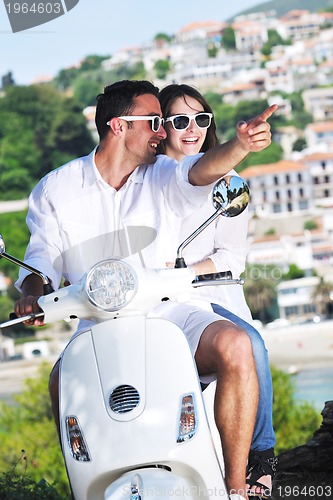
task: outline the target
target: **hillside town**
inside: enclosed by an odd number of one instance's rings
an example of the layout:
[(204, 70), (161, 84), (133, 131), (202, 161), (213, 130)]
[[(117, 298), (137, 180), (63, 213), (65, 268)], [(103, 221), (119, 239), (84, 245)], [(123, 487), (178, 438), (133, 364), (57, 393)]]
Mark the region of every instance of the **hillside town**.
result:
[[(241, 101), (267, 99), (269, 104), (278, 103), (280, 114), (290, 120), (293, 110), (287, 94), (301, 92), (305, 110), (312, 115), (313, 121), (301, 130), (293, 126), (280, 127), (272, 139), (283, 147), (284, 159), (276, 163), (247, 167), (241, 174), (249, 184), (251, 192), (249, 246), (248, 263), (275, 267), (286, 271), (291, 264), (296, 264), (305, 274), (304, 278), (277, 285), (279, 317), (292, 322), (311, 320), (325, 313), (313, 300), (313, 292), (323, 276), (327, 282), (333, 281), (333, 39), (333, 13), (323, 12), (313, 13), (307, 10), (292, 10), (278, 18), (274, 11), (253, 13), (236, 17), (231, 24), (235, 40), (235, 50), (227, 50), (221, 46), (221, 36), (230, 26), (226, 22), (210, 21), (189, 24), (169, 39), (161, 36), (138, 47), (123, 48), (102, 63), (104, 70), (115, 69), (119, 64), (133, 65), (141, 61), (149, 74), (159, 61), (167, 61), (169, 70), (161, 80), (153, 79), (159, 87), (175, 82), (191, 84), (204, 92), (219, 93), (224, 103), (235, 105)], [(278, 34), (283, 43), (272, 47), (270, 54), (265, 57), (263, 49), (272, 31)], [(302, 151), (294, 151), (293, 146), (300, 139), (304, 144)], [(95, 111), (90, 108), (86, 110), (87, 119), (92, 120)], [(333, 291), (330, 298), (333, 302)]]
[[(312, 13), (306, 10), (292, 10), (278, 18), (274, 11), (253, 13), (236, 17), (230, 25), (225, 22), (209, 21), (189, 24), (172, 36), (158, 36), (138, 47), (123, 48), (101, 63), (105, 71), (115, 69), (119, 65), (130, 67), (141, 61), (148, 75), (154, 75), (154, 82), (161, 88), (171, 83), (185, 83), (195, 86), (203, 92), (213, 92), (220, 95), (223, 102), (233, 106), (242, 101), (267, 100), (269, 104), (278, 103), (280, 113), (290, 120), (293, 111), (288, 95), (301, 91), (305, 111), (312, 115), (313, 121), (301, 129), (292, 126), (280, 127), (275, 131), (273, 140), (283, 148), (283, 159), (275, 163), (255, 165), (243, 169), (241, 175), (248, 183), (251, 191), (248, 264), (256, 266), (271, 279), (276, 279), (277, 300), (279, 321), (290, 324), (318, 321), (333, 314), (333, 291), (322, 302), (313, 300), (314, 291), (322, 280), (333, 290), (333, 60), (333, 13), (324, 12)], [(231, 50), (223, 48), (221, 41), (224, 31), (231, 27), (234, 33), (235, 47)], [(304, 277), (288, 281), (280, 279), (283, 272), (287, 272), (291, 264), (303, 271)], [(265, 57), (263, 49), (273, 31), (279, 35), (282, 44), (272, 46), (269, 54)], [(84, 111), (89, 130), (95, 135), (94, 107), (89, 106)], [(158, 61), (168, 61), (168, 71), (159, 79), (153, 71)], [(5, 291), (9, 283), (0, 275), (0, 293)], [(296, 151), (293, 146), (300, 139), (305, 147)], [(2, 202), (0, 211), (6, 211), (8, 204), (17, 202)], [(31, 343), (29, 353), (36, 347)]]

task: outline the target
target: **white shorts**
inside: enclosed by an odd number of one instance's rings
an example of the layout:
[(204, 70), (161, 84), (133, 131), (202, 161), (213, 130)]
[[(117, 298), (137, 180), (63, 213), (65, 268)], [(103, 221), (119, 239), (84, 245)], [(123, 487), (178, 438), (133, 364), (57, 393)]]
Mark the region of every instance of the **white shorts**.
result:
[[(196, 351), (202, 334), (206, 327), (212, 323), (218, 321), (223, 320), (230, 321), (215, 313), (207, 302), (198, 301), (196, 304), (193, 300), (193, 304), (180, 304), (170, 301), (168, 301), (155, 308), (151, 315), (148, 315), (166, 319), (177, 325), (184, 333), (188, 341), (193, 357), (194, 357)], [(212, 372), (212, 374), (200, 376), (200, 380), (204, 383), (209, 383), (216, 379), (216, 374)]]

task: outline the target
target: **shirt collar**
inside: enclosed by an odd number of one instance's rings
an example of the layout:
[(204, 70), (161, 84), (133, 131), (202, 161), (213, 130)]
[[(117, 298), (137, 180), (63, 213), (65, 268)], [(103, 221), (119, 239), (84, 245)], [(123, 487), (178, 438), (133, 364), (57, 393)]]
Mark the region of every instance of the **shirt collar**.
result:
[(92, 185), (97, 182), (100, 178), (100, 175), (96, 166), (95, 161), (95, 154), (97, 150), (98, 146), (96, 146), (92, 152), (87, 156), (83, 159), (84, 164), (83, 173), (83, 187), (88, 187)]
[[(97, 145), (90, 154), (84, 158), (83, 181), (83, 187), (88, 187), (99, 181), (102, 181), (102, 178), (99, 172), (95, 162), (95, 155), (98, 147)], [(133, 182), (139, 184), (143, 184), (144, 174), (146, 168), (150, 168), (153, 166), (140, 165), (132, 172), (127, 181), (128, 182)]]

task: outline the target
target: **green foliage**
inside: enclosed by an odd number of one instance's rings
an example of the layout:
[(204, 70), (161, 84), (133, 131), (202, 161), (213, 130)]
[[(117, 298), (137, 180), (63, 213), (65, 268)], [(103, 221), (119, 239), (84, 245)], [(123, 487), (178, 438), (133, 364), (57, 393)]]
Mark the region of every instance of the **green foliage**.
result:
[(236, 48), (235, 38), (235, 34), (234, 30), (231, 26), (227, 26), (223, 31), (221, 39), (221, 46), (227, 50), (232, 50)]
[(275, 367), (271, 367), (273, 386), (273, 424), (276, 436), (276, 452), (279, 453), (305, 443), (311, 438), (315, 430), (320, 426), (321, 420), (320, 415), (313, 406), (306, 402), (299, 402), (295, 400), (295, 385), (291, 376)]
[[(47, 488), (44, 481), (54, 486), (54, 496), (57, 492), (65, 497), (69, 496), (69, 486), (57, 435), (55, 425), (52, 419), (51, 405), (48, 390), (48, 380), (51, 367), (43, 362), (39, 368), (37, 377), (26, 380), (23, 393), (15, 397), (16, 405), (11, 407), (1, 402), (0, 411), (0, 435), (1, 443), (0, 470), (15, 472), (18, 478), (8, 476), (4, 477), (7, 482), (11, 479), (28, 492), (30, 488), (42, 487)], [(24, 459), (17, 460), (19, 452), (24, 449)], [(58, 498), (57, 496), (43, 497), (30, 497), (33, 498)], [(29, 480), (23, 480), (21, 476), (27, 476)], [(19, 477), (24, 481), (20, 485)], [(17, 498), (31, 498), (18, 496)]]
[(274, 235), (276, 234), (276, 230), (275, 228), (271, 228), (267, 230), (267, 232), (266, 230), (264, 234), (268, 236), (270, 235)]
[(212, 42), (210, 42), (207, 46), (207, 51), (208, 57), (213, 58), (215, 58), (218, 52), (219, 48), (217, 45)]
[[(19, 259), (23, 259), (25, 250), (29, 240), (29, 231), (25, 223), (26, 215), (26, 211), (19, 212), (5, 213), (0, 214), (0, 233), (3, 236), (7, 253)], [(0, 259), (0, 270), (13, 281), (17, 280), (18, 270), (18, 266), (4, 259)]]
[(237, 167), (236, 171), (240, 172), (244, 169), (252, 165), (256, 165), (271, 164), (279, 161), (283, 159), (283, 148), (278, 143), (272, 142), (267, 148), (261, 151), (254, 153), (249, 154)]
[(44, 85), (18, 86), (7, 87), (4, 97), (0, 99), (0, 127), (1, 131), (0, 142), (0, 163), (1, 167), (0, 180), (0, 199), (13, 199), (26, 196), (37, 181), (48, 172), (66, 162), (72, 158), (86, 154), (95, 146), (87, 126), (81, 109), (73, 100), (64, 96), (50, 86)]
[(268, 29), (268, 41), (262, 45), (262, 54), (266, 56), (270, 55), (272, 51), (272, 47), (279, 45), (285, 45), (286, 43), (279, 33), (274, 29)]
[(265, 266), (253, 265), (246, 265), (246, 276), (244, 288), (244, 292), (248, 305), (255, 319), (259, 319), (264, 323), (266, 323), (277, 317), (276, 310), (277, 297), (276, 290), (276, 286), (278, 283), (281, 276), (280, 269), (272, 265)]
[(282, 275), (282, 279), (285, 280), (290, 280), (297, 279), (301, 278), (305, 276), (305, 272), (296, 265), (296, 264), (293, 263), (289, 265), (289, 267), (288, 272), (287, 272)]
[(153, 68), (158, 79), (165, 79), (166, 77), (171, 68), (169, 59), (162, 60), (160, 59), (155, 62)]
[(292, 146), (293, 151), (302, 151), (307, 145), (306, 140), (303, 138), (298, 138), (293, 144), (293, 148)]
[(314, 230), (318, 228), (318, 225), (316, 221), (312, 219), (310, 219), (304, 222), (304, 230)]
[[(64, 500), (64, 497), (59, 495), (55, 488), (44, 480), (42, 480), (37, 483), (27, 476), (23, 475), (16, 475), (15, 470), (10, 472), (4, 473), (0, 477), (0, 494), (2, 500)], [(21, 458), (24, 460), (25, 456)]]
[(295, 264), (293, 263), (289, 265), (289, 267), (288, 272), (284, 273), (282, 277), (283, 280), (290, 280), (297, 279), (301, 278), (305, 276), (305, 272)]
[(99, 69), (101, 67), (101, 63), (105, 60), (110, 58), (109, 54), (105, 56), (97, 55), (87, 55), (80, 64), (79, 71), (82, 72), (90, 70), (91, 71)]
[(110, 56), (90, 55), (86, 56), (78, 67), (73, 67), (60, 70), (56, 76), (53, 83), (58, 90), (63, 92), (73, 86), (73, 84), (78, 77), (83, 76), (88, 72), (97, 72), (101, 67), (102, 61), (110, 58)]
[(9, 316), (9, 315), (13, 310), (14, 301), (7, 295), (0, 295), (0, 321), (1, 323), (8, 320)]
[(96, 97), (101, 91), (101, 85), (97, 81), (93, 81), (89, 79), (85, 78), (77, 78), (73, 84), (73, 96), (82, 107), (83, 108), (92, 105), (96, 105)]
[(161, 33), (157, 33), (154, 38), (155, 41), (163, 40), (164, 41), (169, 42), (171, 41), (173, 37), (163, 32), (159, 32)]
[(204, 96), (208, 103), (214, 111), (214, 117), (215, 115), (216, 110), (222, 103), (222, 98), (220, 94), (211, 91), (204, 93)]

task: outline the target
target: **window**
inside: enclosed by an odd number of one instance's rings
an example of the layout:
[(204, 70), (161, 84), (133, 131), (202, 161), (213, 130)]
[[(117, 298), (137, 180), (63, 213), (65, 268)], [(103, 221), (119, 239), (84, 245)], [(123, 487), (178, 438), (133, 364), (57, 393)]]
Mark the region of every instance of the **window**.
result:
[(293, 316), (298, 315), (298, 306), (296, 305), (292, 305), (294, 306), (287, 306), (285, 309), (285, 314), (286, 318)]
[(313, 304), (305, 304), (303, 305), (303, 309), (304, 313), (313, 313), (311, 312), (315, 313), (316, 312), (316, 308), (315, 304), (311, 303)]
[(301, 200), (299, 203), (299, 208), (300, 210), (304, 210), (308, 209), (308, 207), (309, 205), (307, 200)]
[(279, 180), (277, 176), (274, 176), (273, 181), (274, 179), (274, 184), (277, 185), (279, 184)]

